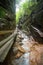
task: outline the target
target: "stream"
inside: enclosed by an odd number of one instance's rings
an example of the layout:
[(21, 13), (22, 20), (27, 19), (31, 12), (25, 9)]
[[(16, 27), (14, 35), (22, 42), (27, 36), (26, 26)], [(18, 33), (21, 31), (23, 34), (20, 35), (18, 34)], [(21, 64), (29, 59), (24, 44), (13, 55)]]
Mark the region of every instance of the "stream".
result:
[(28, 37), (23, 31), (19, 30), (18, 31), (17, 35), (16, 40), (13, 45), (6, 58), (4, 62), (0, 64), (1, 65), (43, 65), (43, 49), (42, 51), (43, 47), (43, 44), (40, 44), (34, 40), (32, 36), (30, 36)]

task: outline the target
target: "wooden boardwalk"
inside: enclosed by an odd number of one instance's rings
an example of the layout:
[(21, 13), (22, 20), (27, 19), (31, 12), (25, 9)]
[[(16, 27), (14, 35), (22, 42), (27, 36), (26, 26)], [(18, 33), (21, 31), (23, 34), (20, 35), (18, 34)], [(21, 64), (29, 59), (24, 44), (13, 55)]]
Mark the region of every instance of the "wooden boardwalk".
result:
[(17, 32), (17, 30), (10, 30), (8, 31), (0, 31), (0, 35), (3, 34), (11, 33), (8, 37), (1, 41), (0, 42), (0, 62), (3, 62), (5, 59), (9, 51), (13, 44), (15, 36), (16, 36)]

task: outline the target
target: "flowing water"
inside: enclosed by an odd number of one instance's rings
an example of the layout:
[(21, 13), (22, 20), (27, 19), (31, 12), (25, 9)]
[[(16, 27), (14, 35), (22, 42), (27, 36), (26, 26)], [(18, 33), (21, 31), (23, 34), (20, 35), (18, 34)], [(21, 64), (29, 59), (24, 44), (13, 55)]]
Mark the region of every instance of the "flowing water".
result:
[[(5, 60), (4, 63), (0, 64), (1, 65), (43, 65), (43, 49), (42, 51), (43, 47), (43, 44), (39, 44), (36, 42), (35, 41), (32, 36), (28, 37), (26, 34), (19, 30), (17, 34), (16, 40), (11, 49), (9, 53), (8, 54), (8, 55)], [(18, 49), (18, 50), (17, 51), (17, 49)]]

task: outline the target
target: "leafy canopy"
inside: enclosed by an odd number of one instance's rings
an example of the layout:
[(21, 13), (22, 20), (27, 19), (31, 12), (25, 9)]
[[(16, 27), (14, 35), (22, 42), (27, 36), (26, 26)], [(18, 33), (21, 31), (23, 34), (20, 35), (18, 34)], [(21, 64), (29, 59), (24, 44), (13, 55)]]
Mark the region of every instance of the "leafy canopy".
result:
[[(20, 5), (20, 7), (19, 7), (19, 11), (16, 12), (16, 23), (18, 23), (19, 22), (19, 18), (21, 18), (24, 14), (27, 14), (30, 15), (30, 14), (32, 10), (30, 9), (31, 6), (37, 3), (37, 2), (36, 0), (27, 0), (23, 4)], [(18, 1), (16, 0), (17, 2), (21, 0), (18, 0)], [(20, 2), (19, 2), (20, 3)]]

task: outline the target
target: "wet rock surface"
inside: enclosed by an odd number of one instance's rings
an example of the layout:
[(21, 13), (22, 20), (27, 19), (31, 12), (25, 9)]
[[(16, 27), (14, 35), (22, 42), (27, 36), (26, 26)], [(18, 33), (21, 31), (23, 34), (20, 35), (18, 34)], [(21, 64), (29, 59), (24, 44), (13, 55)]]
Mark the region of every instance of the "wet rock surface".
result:
[(10, 51), (3, 64), (1, 65), (43, 65), (43, 44), (40, 44), (34, 40), (32, 36), (28, 37), (26, 34), (19, 30), (17, 36), (16, 41), (13, 45)]

